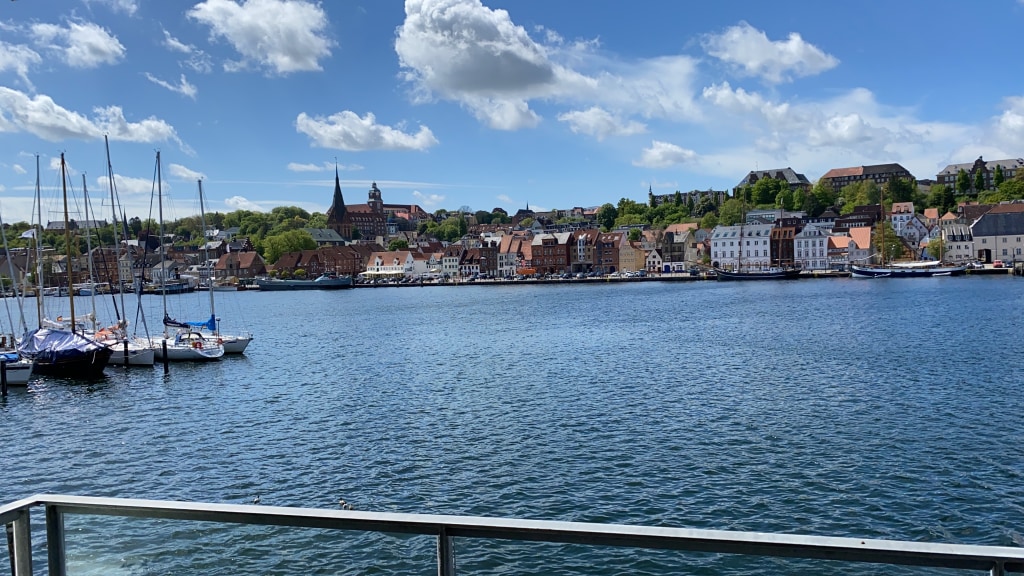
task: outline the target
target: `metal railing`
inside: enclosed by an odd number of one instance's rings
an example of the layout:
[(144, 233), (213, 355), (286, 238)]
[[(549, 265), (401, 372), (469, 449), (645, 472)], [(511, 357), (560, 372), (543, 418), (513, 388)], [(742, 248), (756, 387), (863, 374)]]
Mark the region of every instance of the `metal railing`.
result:
[(33, 509), (42, 506), (45, 510), (48, 575), (66, 575), (64, 524), (65, 514), (94, 515), (359, 531), (436, 536), (437, 542), (437, 572), (439, 576), (456, 575), (454, 538), (495, 539), (698, 552), (796, 558), (987, 571), (991, 574), (1024, 573), (1024, 548), (967, 545), (765, 533), (479, 517), (391, 513), (111, 498), (41, 494), (0, 506), (0, 524), (12, 526), (11, 553), (15, 576), (32, 576), (30, 516)]

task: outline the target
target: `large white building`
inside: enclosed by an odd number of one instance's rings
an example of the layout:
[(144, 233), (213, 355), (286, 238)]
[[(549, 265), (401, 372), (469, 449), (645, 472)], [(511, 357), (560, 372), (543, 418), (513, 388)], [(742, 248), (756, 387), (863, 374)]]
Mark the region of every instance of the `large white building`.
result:
[(762, 224), (758, 223), (728, 226), (718, 226), (713, 230), (711, 238), (711, 255), (712, 265), (723, 269), (740, 270), (753, 270), (769, 268), (771, 264), (770, 245), (770, 237), (773, 224)]

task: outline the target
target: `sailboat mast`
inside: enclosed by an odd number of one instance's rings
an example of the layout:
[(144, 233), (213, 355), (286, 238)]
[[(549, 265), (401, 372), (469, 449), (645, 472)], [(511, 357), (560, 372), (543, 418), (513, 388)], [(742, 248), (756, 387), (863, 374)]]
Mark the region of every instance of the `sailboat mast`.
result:
[[(121, 302), (121, 309), (124, 310), (127, 318), (127, 311), (125, 307), (124, 296), (124, 288), (125, 284), (124, 279), (121, 274), (120, 257), (120, 244), (118, 240), (117, 204), (116, 203), (114, 189), (114, 177), (110, 157), (108, 136), (104, 135), (107, 163), (108, 186), (111, 200), (111, 206), (113, 214), (113, 237), (115, 249), (115, 263), (117, 268), (118, 292)], [(128, 253), (128, 248), (126, 244), (126, 256)]]
[(88, 267), (90, 290), (90, 300), (92, 311), (92, 316), (91, 321), (93, 332), (97, 329), (95, 314), (96, 309), (95, 300), (96, 285), (93, 255), (91, 244), (91, 224), (89, 210), (89, 199), (87, 190), (86, 173), (82, 173), (83, 185), (83, 196), (85, 215), (86, 242), (88, 255), (87, 261)]
[[(206, 239), (206, 231), (205, 216), (204, 201), (202, 185), (202, 180), (198, 179), (199, 200), (201, 217), (201, 226), (202, 230), (201, 235), (204, 248), (204, 264), (208, 264), (209, 260), (208, 247)], [(208, 284), (211, 316), (216, 323), (215, 317), (213, 279), (213, 271), (211, 268), (209, 275)]]
[(36, 156), (36, 173), (35, 200), (37, 212), (37, 222), (38, 228), (34, 237), (36, 253), (36, 280), (37, 286), (36, 290), (37, 320), (38, 328), (42, 328), (43, 310), (43, 297), (44, 285), (43, 268), (41, 236), (43, 227), (41, 213), (40, 159), (38, 153)]
[(76, 325), (74, 301), (73, 278), (71, 262), (72, 257), (71, 240), (68, 212), (67, 187), (67, 178), (65, 158), (63, 152), (61, 155), (61, 166), (62, 186), (64, 210), (64, 225), (66, 248), (66, 262), (65, 262), (68, 286), (70, 315), (71, 317), (70, 323), (71, 331), (75, 333)]
[(163, 244), (164, 228), (162, 204), (162, 180), (160, 156), (160, 152), (157, 150), (156, 157), (157, 183), (158, 201), (159, 233), (159, 237), (158, 241), (160, 248), (162, 304), (165, 318), (167, 315), (166, 282), (167, 271), (165, 250)]

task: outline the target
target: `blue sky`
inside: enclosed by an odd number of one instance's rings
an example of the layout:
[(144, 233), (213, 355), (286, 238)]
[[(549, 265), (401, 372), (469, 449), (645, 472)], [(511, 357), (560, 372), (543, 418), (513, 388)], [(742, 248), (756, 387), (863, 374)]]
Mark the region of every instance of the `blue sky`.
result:
[(109, 212), (104, 134), (109, 135), (116, 187), (129, 216), (150, 217), (156, 149), (161, 151), (168, 219), (198, 213), (196, 179), (203, 178), (208, 210), (269, 209), (288, 204), (323, 213), (330, 204), (336, 162), (347, 203), (364, 203), (371, 182), (377, 182), (387, 203), (416, 203), (427, 209), (566, 208), (645, 198), (649, 186), (657, 193), (735, 186), (750, 169), (791, 167), (814, 180), (830, 168), (899, 161), (919, 178), (931, 178), (948, 163), (1024, 156), (1024, 84), (1018, 60), (1024, 52), (1024, 0), (859, 2), (731, 1), (726, 2), (517, 0), (420, 0), (396, 1), (208, 0), (197, 2), (142, 0), (3, 1), (0, 5), (0, 213), (6, 223), (31, 219), (36, 154), (40, 155), (44, 219), (53, 219), (60, 185), (54, 162), (65, 151), (77, 194), (84, 174), (95, 211)]

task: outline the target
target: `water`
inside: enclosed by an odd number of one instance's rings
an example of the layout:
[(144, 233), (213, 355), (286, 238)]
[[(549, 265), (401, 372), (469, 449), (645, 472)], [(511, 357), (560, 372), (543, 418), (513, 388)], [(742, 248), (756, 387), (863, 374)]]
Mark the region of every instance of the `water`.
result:
[[(110, 368), (101, 383), (38, 381), (0, 402), (0, 420), (8, 437), (1, 462), (6, 502), (40, 492), (248, 504), (257, 493), (265, 505), (335, 508), (341, 497), (363, 510), (493, 516), (1020, 546), (1024, 504), (1020, 379), (1024, 284), (1020, 279), (967, 277), (906, 280), (814, 280), (772, 283), (656, 283), (540, 286), (389, 288), (303, 293), (217, 293), (218, 317), (257, 334), (247, 354), (207, 365), (171, 365), (171, 371)], [(321, 574), (434, 573), (434, 542), (430, 538), (71, 516), (67, 522), (69, 570), (76, 574)], [(760, 574), (836, 572), (831, 564), (520, 543), (456, 541), (459, 573), (570, 574)], [(172, 316), (202, 320), (207, 315), (205, 294), (171, 297)], [(160, 298), (143, 297), (151, 325), (159, 321)], [(44, 539), (34, 540), (41, 567)], [(850, 573), (878, 573), (870, 565)]]

